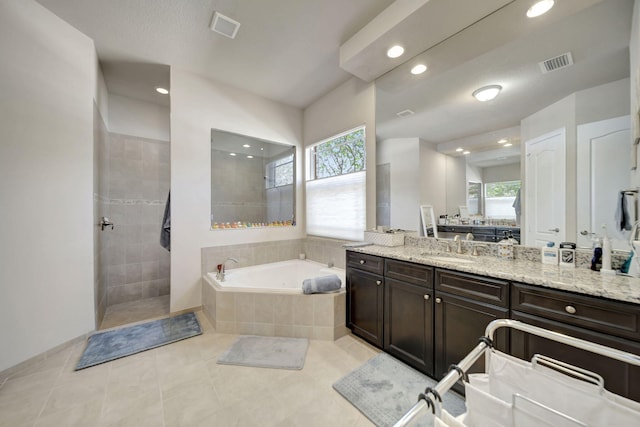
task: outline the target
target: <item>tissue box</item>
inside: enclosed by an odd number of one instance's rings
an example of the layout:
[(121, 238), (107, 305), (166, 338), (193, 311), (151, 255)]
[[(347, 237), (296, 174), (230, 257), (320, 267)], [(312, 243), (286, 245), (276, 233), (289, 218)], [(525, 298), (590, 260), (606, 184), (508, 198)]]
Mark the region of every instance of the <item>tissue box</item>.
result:
[(405, 233), (401, 232), (393, 233), (387, 233), (375, 231), (364, 231), (364, 240), (367, 242), (372, 243), (376, 245), (393, 247), (396, 246), (403, 246), (405, 239)]

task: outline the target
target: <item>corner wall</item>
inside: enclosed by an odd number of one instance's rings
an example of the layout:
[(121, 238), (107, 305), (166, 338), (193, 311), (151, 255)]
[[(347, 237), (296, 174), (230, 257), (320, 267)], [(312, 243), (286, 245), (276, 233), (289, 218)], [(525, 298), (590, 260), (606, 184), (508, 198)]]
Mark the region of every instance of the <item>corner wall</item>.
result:
[(375, 84), (363, 82), (354, 77), (323, 96), (307, 107), (304, 111), (303, 127), (304, 131), (304, 147), (306, 147), (340, 133), (362, 125), (366, 125), (366, 229), (373, 229), (376, 225), (376, 141), (375, 118)]
[[(171, 163), (172, 167), (171, 186), (172, 217), (171, 268), (171, 312), (201, 306), (201, 248), (237, 244), (296, 239), (304, 237), (302, 193), (303, 183), (302, 110), (263, 98), (242, 90), (214, 82), (183, 70), (171, 68)], [(273, 141), (295, 145), (298, 162), (297, 175), (296, 218), (298, 225), (294, 227), (262, 228), (237, 230), (210, 230), (210, 174), (211, 132), (213, 128)]]
[(5, 0), (0, 3), (0, 50), (3, 56), (0, 66), (0, 190), (3, 205), (0, 215), (0, 281), (2, 288), (0, 300), (0, 372), (94, 329), (93, 201), (93, 102), (97, 85), (97, 59), (92, 41), (32, 0)]

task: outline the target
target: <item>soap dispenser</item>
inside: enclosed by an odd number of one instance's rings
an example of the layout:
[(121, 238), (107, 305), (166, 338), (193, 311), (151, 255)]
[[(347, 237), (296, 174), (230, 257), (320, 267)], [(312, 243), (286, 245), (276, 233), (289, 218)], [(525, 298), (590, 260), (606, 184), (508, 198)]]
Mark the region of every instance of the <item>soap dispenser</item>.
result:
[(498, 244), (498, 254), (500, 258), (510, 260), (514, 259), (514, 239), (509, 237), (508, 232), (504, 231), (504, 237)]

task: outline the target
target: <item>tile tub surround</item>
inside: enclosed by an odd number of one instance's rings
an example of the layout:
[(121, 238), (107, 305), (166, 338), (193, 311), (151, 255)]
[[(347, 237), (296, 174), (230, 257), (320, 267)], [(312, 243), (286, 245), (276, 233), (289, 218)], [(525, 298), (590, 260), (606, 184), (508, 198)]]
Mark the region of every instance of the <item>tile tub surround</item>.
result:
[[(444, 252), (439, 246), (443, 243), (430, 238), (431, 242), (425, 242), (420, 246), (410, 246), (392, 247), (372, 246), (350, 249), (352, 251), (439, 267), (457, 271), (503, 279), (507, 280), (601, 297), (640, 304), (640, 279), (623, 276), (605, 276), (584, 267), (566, 268), (541, 263), (525, 259), (504, 260), (491, 256), (482, 256), (476, 257), (468, 255), (469, 251), (465, 250), (466, 255), (460, 255)], [(470, 263), (458, 263), (446, 260), (447, 255), (453, 258), (464, 258), (475, 261)], [(445, 255), (436, 259), (432, 258), (439, 255)]]
[(204, 275), (202, 279), (202, 295), (203, 311), (218, 333), (227, 333), (304, 338), (320, 340), (335, 340), (348, 333), (345, 322), (346, 304), (346, 295), (344, 291), (336, 293), (307, 295), (297, 294), (247, 292), (221, 289)]
[[(345, 249), (341, 246), (348, 241), (316, 237), (308, 237), (304, 239), (297, 239), (211, 247), (201, 248), (201, 275), (216, 271), (216, 266), (231, 257), (237, 259), (239, 263), (229, 263), (226, 268), (231, 269), (294, 259), (298, 259), (300, 254), (304, 253), (307, 259), (325, 264), (332, 263), (339, 268), (345, 269)], [(227, 232), (244, 232), (244, 230), (230, 230)]]

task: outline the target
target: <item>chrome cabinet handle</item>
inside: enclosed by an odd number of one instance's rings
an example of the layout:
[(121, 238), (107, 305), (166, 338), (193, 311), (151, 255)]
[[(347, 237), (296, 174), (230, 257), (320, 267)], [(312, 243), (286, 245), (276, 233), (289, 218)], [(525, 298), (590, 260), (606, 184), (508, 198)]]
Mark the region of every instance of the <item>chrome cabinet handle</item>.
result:
[(382, 283), (382, 281), (378, 280), (377, 279), (376, 283), (379, 287)]
[(575, 314), (576, 312), (576, 308), (570, 305), (568, 305), (565, 307), (565, 311), (570, 314)]
[(559, 232), (560, 230), (557, 226), (556, 228), (550, 229), (547, 231), (555, 232)]
[(442, 302), (442, 299), (439, 297), (438, 296), (435, 300), (435, 302), (439, 304), (440, 303)]
[(427, 300), (431, 299), (430, 298), (430, 295), (424, 295), (424, 299)]
[(364, 265), (366, 261), (362, 259), (358, 262), (362, 265), (363, 263)]

